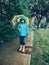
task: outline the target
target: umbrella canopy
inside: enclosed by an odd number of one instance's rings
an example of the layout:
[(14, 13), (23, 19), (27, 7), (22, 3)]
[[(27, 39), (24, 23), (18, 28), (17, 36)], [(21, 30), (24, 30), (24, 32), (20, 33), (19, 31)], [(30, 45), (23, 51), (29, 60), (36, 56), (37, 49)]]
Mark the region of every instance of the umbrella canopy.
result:
[(14, 26), (18, 23), (20, 23), (20, 19), (24, 19), (25, 20), (27, 25), (31, 24), (30, 23), (30, 19), (27, 17), (23, 15), (16, 15), (12, 18), (12, 22), (11, 20), (13, 26)]

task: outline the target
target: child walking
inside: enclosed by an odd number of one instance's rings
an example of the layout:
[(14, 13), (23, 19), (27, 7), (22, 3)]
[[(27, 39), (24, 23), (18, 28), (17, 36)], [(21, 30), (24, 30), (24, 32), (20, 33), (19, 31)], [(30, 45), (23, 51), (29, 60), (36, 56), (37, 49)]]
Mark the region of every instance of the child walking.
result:
[(20, 42), (20, 46), (19, 51), (21, 52), (25, 52), (25, 40), (28, 35), (28, 25), (27, 25), (25, 20), (24, 19), (20, 19), (20, 24), (18, 26), (19, 34)]

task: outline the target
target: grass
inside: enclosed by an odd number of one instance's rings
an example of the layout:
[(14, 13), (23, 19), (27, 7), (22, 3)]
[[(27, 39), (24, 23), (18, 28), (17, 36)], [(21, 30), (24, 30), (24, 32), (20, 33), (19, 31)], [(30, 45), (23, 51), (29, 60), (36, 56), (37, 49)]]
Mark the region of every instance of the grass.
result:
[(39, 30), (35, 30), (34, 33), (34, 38), (33, 45), (35, 49), (32, 53), (31, 58), (31, 65), (49, 65), (49, 30), (43, 29), (37, 29)]

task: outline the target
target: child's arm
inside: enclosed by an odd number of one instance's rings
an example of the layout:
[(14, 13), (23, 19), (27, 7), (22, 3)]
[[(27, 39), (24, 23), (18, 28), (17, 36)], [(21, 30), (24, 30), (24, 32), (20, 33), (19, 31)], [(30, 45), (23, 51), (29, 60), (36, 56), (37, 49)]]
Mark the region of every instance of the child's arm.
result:
[(20, 23), (18, 26), (18, 31), (20, 31)]

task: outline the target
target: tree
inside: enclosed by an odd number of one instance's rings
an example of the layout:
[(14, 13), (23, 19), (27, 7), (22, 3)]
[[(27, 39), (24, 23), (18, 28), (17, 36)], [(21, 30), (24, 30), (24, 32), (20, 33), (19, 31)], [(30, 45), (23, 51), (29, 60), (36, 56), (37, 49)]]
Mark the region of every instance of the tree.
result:
[[(46, 13), (47, 13), (47, 11), (49, 10), (49, 0), (30, 0), (31, 2), (30, 2), (32, 5), (31, 6), (34, 5), (34, 7), (32, 7), (31, 11), (34, 13), (35, 11), (37, 14), (40, 13), (45, 16)], [(32, 2), (32, 3), (31, 2)]]

